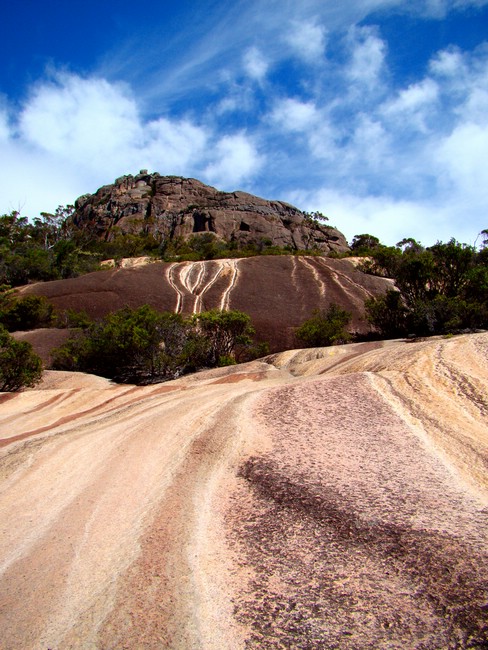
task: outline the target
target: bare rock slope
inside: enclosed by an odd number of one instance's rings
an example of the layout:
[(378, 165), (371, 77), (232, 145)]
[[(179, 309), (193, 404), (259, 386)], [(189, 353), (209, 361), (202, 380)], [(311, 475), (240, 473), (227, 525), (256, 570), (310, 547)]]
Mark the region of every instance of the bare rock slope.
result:
[(118, 386), (91, 376), (49, 372), (39, 389), (0, 397), (0, 522), (0, 645), (4, 650), (51, 648), (148, 648), (197, 649), (282, 648), (407, 649), (430, 650), (487, 647), (488, 435), (488, 333), (415, 343), (393, 342), (287, 352), (241, 366), (210, 371), (151, 387)]
[(152, 234), (159, 240), (169, 240), (179, 237), (186, 238), (199, 233), (211, 233), (228, 243), (234, 242), (241, 247), (250, 243), (259, 244), (268, 239), (272, 245), (283, 247), (288, 246), (291, 250), (316, 248), (324, 252), (348, 250), (347, 240), (337, 229), (309, 218), (295, 207), (281, 201), (270, 201), (241, 191), (222, 192), (195, 179), (172, 176), (161, 176), (157, 173), (149, 174), (143, 169), (137, 176), (127, 175), (116, 180), (114, 184), (104, 186), (95, 193), (82, 196), (75, 203), (74, 224), (80, 228), (86, 229), (102, 238), (111, 238), (115, 227), (125, 233), (141, 233)]
[(391, 285), (391, 281), (361, 273), (348, 259), (339, 260), (321, 257), (291, 256), (260, 256), (251, 258), (173, 263), (158, 262), (135, 268), (121, 268), (93, 273), (77, 278), (28, 285), (21, 291), (26, 294), (39, 294), (47, 296), (58, 308), (84, 310), (94, 318), (125, 306), (136, 307), (146, 303), (158, 309), (190, 314), (214, 308), (242, 310), (250, 315), (259, 340), (269, 341), (272, 352), (295, 347), (294, 329), (311, 316), (314, 309), (324, 309), (333, 301), (353, 314), (351, 329), (365, 333), (369, 327), (364, 317), (364, 299), (384, 293)]

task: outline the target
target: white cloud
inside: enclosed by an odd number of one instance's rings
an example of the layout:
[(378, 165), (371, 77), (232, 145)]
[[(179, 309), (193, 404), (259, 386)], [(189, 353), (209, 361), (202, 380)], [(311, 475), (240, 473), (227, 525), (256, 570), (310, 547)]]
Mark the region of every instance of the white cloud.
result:
[(464, 118), (476, 123), (486, 125), (488, 121), (488, 86), (485, 88), (473, 88), (465, 104), (463, 113)]
[(376, 35), (376, 30), (371, 27), (354, 27), (349, 30), (349, 44), (351, 51), (351, 58), (345, 70), (346, 75), (355, 85), (366, 87), (372, 90), (377, 89), (378, 85), (381, 81), (381, 74), (384, 68), (384, 63), (386, 47), (386, 43)]
[(264, 161), (263, 157), (259, 154), (253, 142), (243, 133), (224, 136), (217, 143), (214, 149), (214, 159), (206, 168), (203, 173), (206, 180), (221, 187), (230, 188), (234, 189), (237, 184), (245, 182), (250, 177), (256, 174), (262, 166)]
[(464, 57), (458, 48), (450, 48), (448, 49), (439, 51), (429, 63), (429, 68), (433, 74), (446, 77), (458, 77), (464, 74), (465, 68)]
[(385, 112), (390, 113), (396, 113), (400, 114), (414, 112), (425, 107), (430, 105), (436, 101), (438, 97), (438, 85), (431, 79), (428, 78), (419, 83), (409, 85), (407, 89), (401, 91), (396, 98), (385, 107)]
[(324, 28), (314, 22), (308, 21), (300, 22), (294, 21), (290, 24), (289, 31), (286, 35), (285, 39), (294, 54), (308, 62), (319, 62), (323, 56), (326, 44), (326, 32)]
[(147, 124), (144, 130), (144, 136), (140, 149), (135, 150), (138, 158), (144, 162), (144, 167), (160, 170), (165, 170), (169, 173), (183, 174), (191, 164), (192, 160), (199, 160), (203, 156), (208, 136), (203, 129), (186, 120), (172, 121), (165, 117)]
[(488, 118), (484, 126), (471, 123), (460, 124), (449, 136), (443, 139), (437, 144), (433, 156), (440, 174), (447, 173), (446, 185), (456, 188), (457, 192), (477, 201), (481, 204), (488, 205), (488, 167), (487, 163), (488, 143)]
[(288, 98), (281, 101), (276, 105), (271, 114), (270, 119), (285, 131), (298, 132), (308, 131), (316, 126), (319, 119), (319, 115), (316, 107), (313, 102), (303, 102), (293, 98)]
[(391, 156), (391, 140), (381, 122), (365, 114), (360, 117), (350, 146), (349, 156), (353, 157), (349, 163), (356, 167), (359, 164), (366, 166), (373, 172), (385, 172), (389, 166), (388, 158)]
[(146, 168), (169, 174), (188, 174), (199, 165), (206, 164), (208, 130), (185, 119), (172, 120), (164, 117), (146, 122), (140, 114), (136, 101), (125, 87), (97, 78), (84, 79), (76, 75), (62, 74), (47, 82), (39, 84), (18, 114), (14, 135), (3, 112), (0, 121), (0, 136), (4, 141), (2, 161), (0, 165), (0, 194), (3, 204), (0, 211), (9, 211), (23, 206), (26, 214), (33, 216), (43, 210), (52, 210), (60, 203), (72, 202), (80, 194), (91, 191), (121, 175)]
[(406, 89), (401, 90), (395, 98), (385, 103), (382, 108), (382, 112), (385, 117), (397, 120), (402, 121), (405, 126), (413, 127), (424, 133), (428, 130), (426, 125), (428, 118), (432, 116), (436, 109), (436, 104), (438, 100), (439, 90), (437, 83), (429, 77), (420, 82), (409, 85)]
[(104, 79), (84, 79), (75, 75), (61, 74), (52, 82), (38, 85), (21, 114), (19, 122), (19, 131), (24, 140), (44, 151), (71, 158), (87, 163), (95, 157), (105, 164), (114, 154), (124, 148), (136, 145), (140, 142), (142, 133), (135, 101), (128, 95), (123, 87), (111, 84)]
[(252, 79), (257, 81), (261, 81), (265, 78), (268, 68), (268, 64), (261, 52), (256, 47), (252, 47), (246, 51), (243, 61), (244, 68), (248, 76)]
[(8, 121), (8, 116), (6, 111), (0, 110), (0, 142), (7, 142), (10, 136), (10, 129)]
[(337, 226), (345, 235), (348, 241), (352, 241), (354, 235), (366, 233), (378, 236), (382, 242), (388, 245), (394, 245), (406, 237), (413, 237), (426, 246), (434, 244), (438, 240), (447, 241), (453, 236), (452, 223), (456, 220), (460, 221), (456, 233), (458, 240), (467, 243), (474, 243), (477, 235), (483, 227), (482, 222), (473, 223), (462, 219), (462, 213), (471, 206), (464, 206), (458, 201), (449, 202), (439, 205), (434, 201), (403, 200), (387, 195), (376, 196), (351, 193), (345, 190), (323, 188), (312, 192), (295, 192), (288, 195), (285, 199), (307, 211), (317, 210), (329, 216), (331, 225)]
[(409, 3), (401, 2), (397, 4), (403, 5), (402, 9), (407, 13), (435, 19), (443, 19), (449, 13), (455, 10), (465, 10), (467, 9), (481, 7), (487, 4), (488, 0), (411, 0)]

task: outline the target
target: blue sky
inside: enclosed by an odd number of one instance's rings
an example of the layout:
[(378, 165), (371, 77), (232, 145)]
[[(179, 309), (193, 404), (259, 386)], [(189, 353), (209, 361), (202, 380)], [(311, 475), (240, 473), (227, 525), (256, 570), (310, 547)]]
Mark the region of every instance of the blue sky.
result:
[(471, 244), (488, 225), (488, 0), (325, 0), (147, 1), (143, 3), (82, 0), (20, 0), (3, 5), (0, 37), (0, 213), (18, 210), (30, 218), (70, 202), (124, 174), (145, 170), (194, 177), (223, 190), (241, 189), (267, 198), (285, 200), (305, 210), (322, 212), (351, 240), (355, 234), (371, 233), (390, 245), (409, 235), (427, 245), (452, 237)]

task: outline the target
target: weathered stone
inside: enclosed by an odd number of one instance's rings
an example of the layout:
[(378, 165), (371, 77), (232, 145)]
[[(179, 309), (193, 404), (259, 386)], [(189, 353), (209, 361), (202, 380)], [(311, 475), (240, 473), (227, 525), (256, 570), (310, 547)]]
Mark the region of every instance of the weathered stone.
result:
[(240, 246), (250, 243), (259, 244), (267, 239), (273, 246), (288, 247), (292, 250), (317, 248), (325, 253), (333, 251), (341, 252), (348, 250), (347, 240), (338, 230), (311, 218), (293, 206), (280, 201), (269, 201), (241, 191), (221, 192), (194, 179), (170, 176), (161, 176), (157, 173), (149, 174), (143, 169), (137, 176), (122, 176), (113, 184), (102, 187), (94, 194), (81, 196), (75, 203), (74, 223), (79, 227), (89, 229), (101, 238), (110, 239), (113, 235), (115, 227), (123, 233), (151, 234), (161, 241), (180, 237), (187, 238), (199, 233), (213, 233), (218, 238), (230, 243), (235, 242)]
[(390, 280), (365, 274), (358, 270), (346, 259), (336, 259), (317, 256), (272, 255), (245, 258), (173, 263), (158, 262), (146, 264), (147, 258), (137, 258), (124, 261), (114, 268), (69, 279), (44, 282), (28, 285), (21, 290), (24, 295), (44, 295), (60, 310), (70, 309), (81, 311), (96, 319), (125, 306), (133, 308), (148, 304), (157, 309), (189, 315), (211, 309), (235, 309), (249, 314), (259, 341), (267, 341), (272, 352), (290, 349), (300, 344), (295, 337), (295, 330), (318, 309), (326, 309), (332, 302), (352, 313), (351, 330), (365, 335), (371, 328), (364, 315), (364, 300), (382, 294), (392, 286)]

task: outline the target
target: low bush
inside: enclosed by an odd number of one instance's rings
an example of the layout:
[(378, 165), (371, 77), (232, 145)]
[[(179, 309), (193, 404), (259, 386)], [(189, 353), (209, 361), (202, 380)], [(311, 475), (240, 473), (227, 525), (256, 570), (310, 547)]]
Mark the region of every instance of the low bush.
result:
[(30, 387), (35, 385), (42, 379), (42, 362), (38, 355), (34, 353), (32, 347), (28, 342), (16, 341), (7, 331), (4, 327), (0, 325), (0, 391), (10, 392), (17, 391), (25, 387)]

